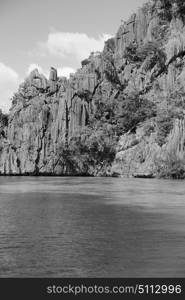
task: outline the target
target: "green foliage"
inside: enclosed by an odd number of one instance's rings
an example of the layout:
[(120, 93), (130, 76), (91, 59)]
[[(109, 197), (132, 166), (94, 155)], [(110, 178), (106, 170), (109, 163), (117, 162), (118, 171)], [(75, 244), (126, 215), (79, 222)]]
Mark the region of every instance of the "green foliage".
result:
[(152, 102), (140, 96), (136, 93), (135, 95), (134, 93), (129, 95), (128, 94), (127, 98), (122, 101), (121, 106), (118, 113), (117, 118), (119, 126), (118, 127), (119, 129), (122, 133), (130, 131), (135, 131), (138, 124), (146, 120), (156, 116), (156, 105)]
[(107, 65), (105, 70), (104, 71), (105, 76), (107, 80), (111, 82), (113, 84), (119, 84), (120, 86), (120, 81), (117, 73), (115, 68), (112, 67), (114, 66), (108, 65)]
[[(161, 18), (166, 20), (171, 21), (172, 17), (175, 16), (179, 17), (183, 19), (184, 19), (185, 13), (185, 5), (184, 0), (156, 0), (154, 1), (153, 12), (156, 8), (156, 6), (157, 4), (158, 14), (160, 17)], [(161, 4), (159, 8), (158, 6), (160, 1)]]
[[(158, 14), (160, 18), (164, 20), (171, 21), (172, 16), (171, 9), (172, 8), (171, 4), (171, 0), (161, 0), (161, 5), (160, 10), (158, 7)], [(155, 1), (158, 3), (159, 3), (159, 1)]]
[(139, 65), (139, 66), (143, 63), (144, 63), (143, 68), (146, 72), (151, 69), (157, 64), (161, 67), (165, 65), (166, 59), (166, 55), (164, 51), (160, 48), (160, 44), (157, 42), (148, 42), (138, 47), (136, 43), (132, 43), (128, 46), (126, 48), (124, 54), (124, 58), (128, 60), (131, 63), (135, 63)]
[(185, 160), (183, 159), (178, 158), (175, 154), (176, 153), (170, 152), (172, 153), (167, 153), (166, 157), (162, 159), (158, 159), (158, 160), (156, 163), (157, 169), (157, 173), (159, 178), (172, 179), (185, 179)]
[(155, 42), (147, 42), (147, 43), (140, 47), (140, 48), (138, 51), (138, 52), (141, 58), (142, 56), (144, 61), (145, 60), (143, 67), (146, 73), (147, 71), (152, 69), (155, 65), (157, 65), (161, 68), (165, 66), (166, 60), (166, 55), (164, 51), (160, 48), (159, 43)]
[(84, 59), (81, 63), (82, 67), (83, 67), (89, 64), (91, 62), (87, 59)]
[(185, 94), (184, 87), (180, 85), (181, 86), (176, 85), (169, 95), (167, 99), (168, 103), (168, 110), (172, 119), (184, 119), (185, 103)]
[(0, 125), (1, 127), (5, 127), (8, 126), (8, 115), (3, 113), (1, 109), (0, 110)]
[(180, 17), (183, 19), (184, 19), (185, 15), (185, 4), (184, 0), (173, 0), (171, 1), (173, 5), (172, 9), (172, 13), (178, 14), (176, 15)]
[(113, 122), (116, 114), (116, 110), (117, 104), (116, 99), (107, 99), (107, 101), (102, 101), (104, 100), (100, 97), (101, 98), (96, 99), (95, 104), (95, 109), (93, 115), (91, 115), (91, 124), (101, 120), (101, 123), (107, 123), (105, 122), (111, 123)]
[(123, 57), (124, 58), (130, 63), (141, 63), (143, 62), (143, 58), (138, 52), (138, 46), (136, 42), (131, 42), (125, 49)]
[(160, 20), (165, 20), (169, 22), (170, 22), (173, 16), (176, 16), (181, 18), (184, 19), (185, 13), (185, 5), (184, 0), (152, 0), (154, 1), (150, 1), (144, 4), (142, 8), (146, 15), (147, 14), (154, 14), (157, 10), (158, 16), (162, 19)]
[(69, 142), (69, 147), (66, 149), (64, 145), (61, 145), (59, 152), (59, 158), (60, 156), (59, 164), (64, 167), (64, 164), (69, 174), (70, 173), (84, 175), (94, 175), (97, 171), (97, 175), (105, 166), (109, 166), (114, 159), (116, 151), (116, 140), (112, 134), (111, 129), (107, 129), (106, 126), (104, 126), (97, 128), (93, 128), (87, 127), (79, 132), (76, 132), (71, 138)]
[(173, 128), (173, 125), (174, 119), (184, 119), (185, 101), (185, 94), (184, 89), (182, 86), (176, 85), (173, 90), (168, 96), (165, 101), (166, 101), (166, 108), (160, 108), (160, 105), (162, 105), (162, 103), (159, 104), (159, 108), (158, 108), (156, 121), (157, 135), (157, 140), (156, 140), (159, 146), (161, 146), (165, 144), (167, 140), (166, 139), (169, 134)]
[(108, 39), (105, 43), (106, 46), (108, 51), (114, 52), (115, 50), (115, 38), (112, 38)]
[(3, 113), (1, 109), (0, 110), (0, 138), (2, 135), (3, 139), (6, 135), (5, 130), (4, 130), (6, 126), (7, 128), (8, 124), (8, 115)]
[(112, 51), (105, 51), (104, 49), (104, 56), (103, 54), (104, 62), (104, 72), (106, 79), (112, 83), (112, 84), (117, 85), (115, 84), (121, 85), (116, 68), (114, 64), (114, 56)]
[(160, 46), (164, 45), (164, 43), (168, 40), (168, 36), (170, 31), (169, 30), (169, 22), (168, 22), (165, 20), (159, 20), (159, 23), (155, 26), (152, 28), (152, 35), (157, 42)]
[(137, 93), (132, 93), (126, 96), (122, 91), (117, 98), (107, 100), (105, 103), (100, 96), (95, 102), (95, 108), (94, 112), (91, 116), (90, 121), (90, 126), (107, 126), (111, 127), (113, 134), (118, 137), (126, 132), (131, 131), (135, 131), (137, 125), (148, 119), (152, 118), (156, 116), (156, 110), (157, 110), (156, 106), (153, 102), (146, 99), (146, 98), (142, 97)]
[(157, 117), (157, 139), (156, 141), (160, 147), (161, 146), (166, 143), (166, 139), (171, 130), (172, 130), (173, 126), (173, 119), (171, 114), (170, 111), (168, 111), (164, 109), (163, 109), (159, 111)]

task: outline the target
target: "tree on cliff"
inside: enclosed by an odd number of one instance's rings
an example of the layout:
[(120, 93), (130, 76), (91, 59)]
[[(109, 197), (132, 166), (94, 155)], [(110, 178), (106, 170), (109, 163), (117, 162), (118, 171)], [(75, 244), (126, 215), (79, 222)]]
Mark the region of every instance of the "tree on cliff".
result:
[[(117, 115), (116, 117), (118, 126), (118, 130), (121, 134), (122, 133), (130, 131), (130, 132), (135, 131), (138, 124), (141, 123), (147, 119), (149, 119), (156, 116), (156, 106), (153, 102), (146, 99), (146, 98), (142, 97), (137, 93), (132, 93), (128, 95), (123, 99), (124, 100), (120, 99), (120, 104), (118, 112), (117, 110)], [(122, 97), (121, 94), (120, 97)]]
[(68, 148), (66, 148), (64, 143), (61, 144), (58, 150), (58, 158), (57, 162), (62, 168), (66, 170), (66, 174), (70, 174), (87, 175), (103, 172), (105, 172), (105, 167), (109, 166), (112, 162), (115, 156), (116, 150), (116, 141), (105, 125), (104, 127), (94, 128), (87, 127), (78, 132), (74, 133), (69, 142)]

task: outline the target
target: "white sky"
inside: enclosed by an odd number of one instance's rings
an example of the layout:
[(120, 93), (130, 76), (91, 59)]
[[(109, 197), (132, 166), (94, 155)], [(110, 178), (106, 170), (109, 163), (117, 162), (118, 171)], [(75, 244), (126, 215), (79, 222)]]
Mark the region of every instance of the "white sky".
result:
[(56, 67), (59, 71), (60, 75), (67, 75), (80, 66), (80, 61), (88, 56), (91, 51), (102, 50), (104, 42), (108, 37), (115, 34), (120, 24), (121, 19), (127, 19), (132, 12), (136, 11), (137, 7), (141, 6), (144, 0), (51, 0), (0, 0), (0, 35), (1, 39), (0, 56), (0, 107), (6, 112), (10, 106), (10, 98), (17, 89), (20, 82), (34, 67), (38, 67), (47, 76), (50, 66)]

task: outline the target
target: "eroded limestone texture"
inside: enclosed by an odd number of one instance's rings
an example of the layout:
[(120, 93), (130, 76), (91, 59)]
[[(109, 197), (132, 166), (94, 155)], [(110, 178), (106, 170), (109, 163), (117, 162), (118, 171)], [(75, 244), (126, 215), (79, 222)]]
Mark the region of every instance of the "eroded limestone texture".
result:
[[(179, 85), (183, 90), (185, 86), (185, 78), (184, 74), (185, 66), (184, 53), (185, 55), (184, 21), (177, 15), (177, 8), (173, 6), (171, 18), (166, 19), (162, 17), (165, 12), (161, 1), (152, 0), (137, 11), (137, 13), (132, 15), (128, 21), (122, 23), (115, 37), (106, 42), (103, 52), (91, 53), (88, 59), (84, 60), (80, 69), (68, 79), (58, 77), (56, 68), (51, 67), (49, 79), (34, 69), (20, 86), (18, 91), (13, 97), (10, 111), (8, 125), (1, 122), (0, 153), (0, 174), (56, 174), (71, 175), (64, 162), (59, 164), (59, 152), (62, 146), (70, 142), (70, 137), (88, 124), (90, 115), (94, 112), (96, 99), (100, 98), (104, 101), (117, 99), (120, 92), (128, 94), (134, 90), (156, 103), (163, 103), (160, 105), (167, 105), (165, 101), (169, 93), (174, 90), (174, 86)], [(155, 120), (150, 120), (139, 125), (135, 133), (125, 132), (118, 142), (116, 158), (106, 174), (122, 176), (145, 176), (151, 177), (156, 175), (156, 158), (163, 157), (175, 146), (175, 150), (180, 157), (184, 156), (184, 120), (178, 120), (174, 121), (174, 128), (162, 147), (156, 141)], [(148, 43), (153, 43), (164, 55), (164, 61), (160, 60), (148, 67), (155, 53), (150, 50), (145, 57), (139, 60), (134, 52), (131, 61), (125, 54), (128, 49), (141, 49)], [(154, 131), (149, 133), (145, 131), (147, 123), (154, 122)]]

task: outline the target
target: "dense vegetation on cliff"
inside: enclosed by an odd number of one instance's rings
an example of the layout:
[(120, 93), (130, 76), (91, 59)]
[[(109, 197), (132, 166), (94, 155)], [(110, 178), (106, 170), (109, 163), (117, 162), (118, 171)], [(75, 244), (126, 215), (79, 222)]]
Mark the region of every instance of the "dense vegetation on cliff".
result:
[(185, 123), (184, 118), (185, 108), (185, 3), (181, 0), (150, 0), (131, 17), (128, 21), (121, 25), (115, 37), (108, 40), (105, 44), (103, 52), (93, 53), (86, 59), (82, 60), (82, 67), (68, 79), (58, 77), (55, 69), (51, 68), (49, 80), (35, 69), (26, 79), (12, 99), (12, 107), (8, 116), (0, 115), (0, 174), (44, 174), (110, 176), (119, 176), (185, 178)]

